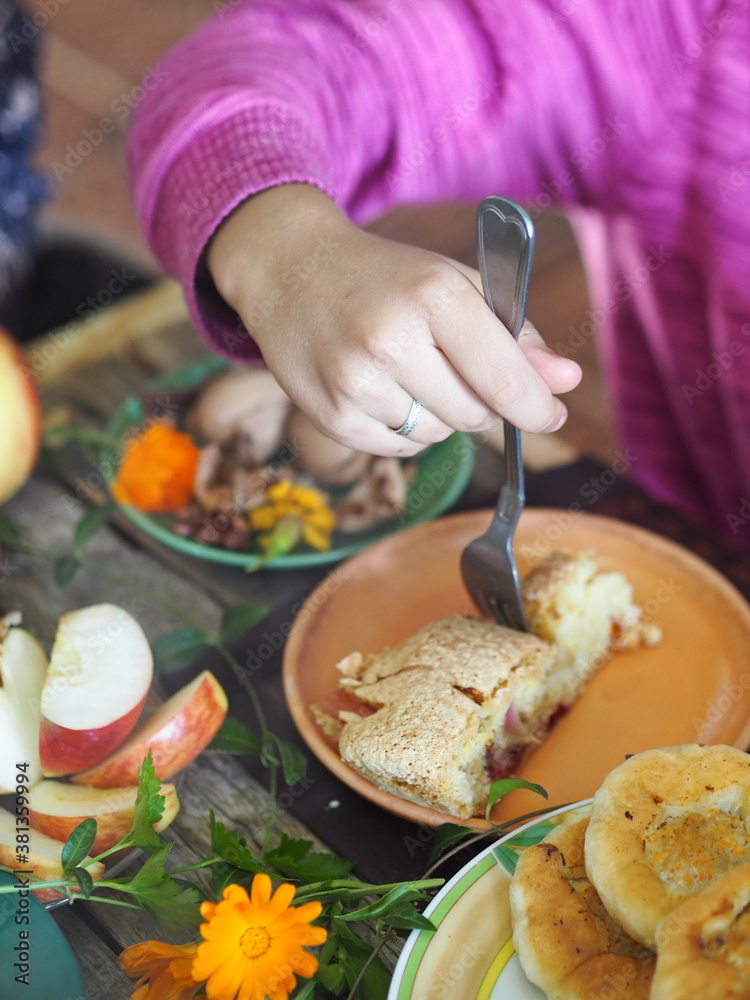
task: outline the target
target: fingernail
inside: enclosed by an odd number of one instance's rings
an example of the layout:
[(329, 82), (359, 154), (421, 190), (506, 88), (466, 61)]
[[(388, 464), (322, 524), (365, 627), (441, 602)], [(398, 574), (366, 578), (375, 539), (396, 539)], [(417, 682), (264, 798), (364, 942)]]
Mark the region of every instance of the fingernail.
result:
[(560, 404), (561, 412), (557, 421), (553, 427), (551, 428), (550, 433), (556, 432), (563, 426), (566, 421), (568, 414), (566, 409), (563, 404)]

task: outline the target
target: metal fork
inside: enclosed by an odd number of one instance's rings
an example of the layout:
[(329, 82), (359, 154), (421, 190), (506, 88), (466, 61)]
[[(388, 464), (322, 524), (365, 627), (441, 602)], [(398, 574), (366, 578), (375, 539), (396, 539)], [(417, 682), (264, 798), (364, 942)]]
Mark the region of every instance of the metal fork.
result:
[[(464, 549), (461, 558), (461, 570), (465, 587), (482, 613), (513, 629), (527, 631), (527, 626), (521, 596), (520, 583), (513, 548), (514, 533), (525, 502), (525, 492), (520, 431), (506, 420), (504, 426), (504, 455), (505, 475), (496, 510), (488, 530)], [(490, 308), (517, 340), (524, 322), (534, 242), (534, 225), (528, 214), (512, 200), (492, 195), (481, 202), (477, 214), (477, 234), (480, 271), (485, 298)]]

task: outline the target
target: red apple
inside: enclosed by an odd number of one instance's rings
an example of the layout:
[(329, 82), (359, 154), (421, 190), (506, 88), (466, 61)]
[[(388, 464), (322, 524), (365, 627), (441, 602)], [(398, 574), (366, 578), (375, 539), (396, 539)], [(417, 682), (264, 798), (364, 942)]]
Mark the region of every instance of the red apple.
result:
[[(130, 829), (133, 821), (137, 787), (102, 789), (47, 780), (35, 786), (29, 793), (30, 822), (33, 828), (59, 841), (66, 841), (73, 830), (86, 818), (93, 817), (97, 822), (97, 834), (91, 850), (94, 856), (114, 846)], [(179, 811), (179, 802), (174, 784), (162, 784), (161, 793), (165, 799), (165, 806), (161, 820), (153, 828), (158, 832), (166, 828)]]
[(112, 788), (137, 784), (139, 768), (146, 754), (151, 751), (156, 776), (165, 781), (189, 764), (212, 740), (227, 714), (228, 704), (225, 692), (210, 671), (204, 671), (160, 706), (155, 713), (106, 759), (93, 767), (72, 776), (72, 782), (104, 788)]
[[(24, 872), (21, 877), (32, 877), (38, 880), (50, 881), (63, 879), (61, 857), (62, 845), (59, 839), (54, 839), (41, 832), (25, 827), (16, 827), (17, 817), (4, 809), (0, 809), (0, 863), (16, 872)], [(59, 898), (61, 894), (53, 889), (35, 890), (35, 894), (41, 902), (46, 902)], [(95, 862), (87, 867), (88, 872), (95, 881), (104, 877), (105, 865), (101, 862)], [(29, 851), (19, 853), (18, 832), (29, 835)], [(91, 859), (87, 856), (82, 864)]]
[(47, 656), (37, 640), (22, 628), (0, 626), (0, 794), (14, 793), (17, 783), (16, 775), (21, 775), (24, 785), (28, 787), (41, 780), (42, 772), (39, 755), (40, 699), (47, 671)]
[(56, 776), (78, 772), (101, 761), (123, 742), (136, 724), (147, 697), (153, 674), (153, 660), (149, 644), (140, 626), (126, 610), (113, 604), (99, 604), (72, 612), (60, 620), (41, 697), (41, 719), (39, 745), (41, 764), (45, 775)]
[(31, 472), (37, 457), (41, 434), (41, 410), (37, 388), (20, 349), (5, 331), (0, 328), (0, 502), (6, 500), (22, 486)]

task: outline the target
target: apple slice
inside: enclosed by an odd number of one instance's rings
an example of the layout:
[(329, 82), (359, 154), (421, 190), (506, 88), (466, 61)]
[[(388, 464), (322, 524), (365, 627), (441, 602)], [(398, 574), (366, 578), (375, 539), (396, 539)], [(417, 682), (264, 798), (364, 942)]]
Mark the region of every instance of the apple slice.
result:
[(61, 618), (53, 647), (46, 681), (42, 691), (39, 748), (42, 769), (46, 776), (58, 776), (80, 771), (102, 761), (128, 736), (137, 721), (147, 697), (153, 674), (153, 659), (147, 639), (137, 622), (125, 609), (113, 604), (99, 604), (75, 611)]
[[(16, 825), (17, 821), (16, 816), (4, 809), (0, 809), (0, 863), (16, 872), (23, 873), (20, 877), (32, 877), (38, 880), (49, 881), (63, 879), (63, 872), (61, 858), (62, 845), (60, 840), (52, 838), (39, 831)], [(41, 902), (47, 902), (61, 897), (60, 893), (53, 889), (35, 890), (35, 894)], [(86, 868), (94, 881), (102, 879), (106, 866), (101, 862), (95, 862)], [(18, 833), (29, 835), (28, 852), (19, 853)], [(83, 865), (91, 859), (87, 856), (82, 863)]]
[[(47, 779), (29, 791), (30, 822), (33, 828), (59, 841), (66, 841), (73, 829), (86, 818), (93, 817), (97, 822), (97, 834), (91, 849), (94, 856), (113, 847), (130, 830), (133, 821), (137, 787), (102, 789), (65, 783)], [(168, 827), (179, 811), (179, 802), (174, 784), (162, 784), (161, 793), (165, 799), (165, 806), (161, 820), (153, 828), (158, 832)]]
[(0, 502), (6, 500), (20, 488), (31, 473), (37, 457), (41, 433), (41, 409), (37, 388), (21, 351), (17, 345), (4, 330), (0, 329)]
[(47, 657), (42, 647), (32, 635), (23, 629), (15, 627), (7, 629), (0, 624), (0, 794), (13, 793), (16, 787), (16, 774), (22, 774), (24, 785), (28, 787), (41, 780), (42, 770), (39, 755), (40, 701), (48, 665)]
[(160, 706), (150, 718), (136, 730), (106, 759), (93, 767), (70, 777), (74, 783), (102, 788), (112, 788), (137, 784), (139, 769), (146, 754), (151, 750), (155, 774), (164, 782), (190, 763), (211, 741), (219, 729), (227, 713), (228, 704), (225, 692), (211, 672), (204, 671)]

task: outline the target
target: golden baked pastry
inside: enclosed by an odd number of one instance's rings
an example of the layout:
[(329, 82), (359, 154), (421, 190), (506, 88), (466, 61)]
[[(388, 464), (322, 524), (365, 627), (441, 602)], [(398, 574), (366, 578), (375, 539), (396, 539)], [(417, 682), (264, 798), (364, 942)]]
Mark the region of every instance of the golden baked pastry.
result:
[(627, 580), (619, 573), (598, 574), (591, 554), (555, 553), (529, 574), (522, 584), (531, 633), (517, 633), (489, 621), (460, 616), (432, 623), (398, 645), (372, 655), (350, 654), (338, 665), (349, 700), (312, 708), (320, 727), (330, 736), (338, 735), (341, 759), (377, 786), (462, 819), (483, 813), (491, 782), (514, 771), (529, 750), (540, 743), (557, 717), (579, 697), (587, 681), (617, 647), (657, 639), (652, 627), (643, 626)]
[(658, 924), (683, 900), (701, 890), (717, 876), (750, 860), (750, 755), (729, 746), (688, 745), (650, 750), (633, 756), (610, 773), (594, 797), (585, 845), (586, 871), (610, 913), (634, 937), (649, 946), (655, 945)]
[(651, 996), (653, 1000), (744, 1000), (750, 997), (750, 864), (743, 864), (725, 873), (696, 895), (684, 901), (664, 919), (657, 930), (658, 958)]
[[(339, 664), (343, 686), (375, 711), (365, 716), (343, 710), (338, 715), (344, 725), (339, 737), (339, 752), (343, 760), (377, 786), (458, 817), (482, 815), (491, 781), (512, 771), (524, 749), (537, 740), (559, 704), (549, 698), (546, 682), (555, 662), (554, 646), (527, 634), (514, 632), (493, 622), (457, 616), (428, 625), (399, 645), (374, 656), (351, 655)], [(510, 732), (504, 723), (512, 706), (517, 725)]]
[(541, 989), (550, 1000), (600, 1000), (604, 995), (610, 1000), (648, 1000), (655, 959), (653, 953), (634, 940), (612, 919), (586, 875), (584, 864), (584, 839), (589, 817), (573, 814), (538, 844), (528, 847), (521, 853), (510, 888), (514, 946), (527, 978)]
[(621, 572), (599, 572), (593, 552), (583, 551), (575, 554), (565, 551), (554, 551), (522, 579), (523, 598), (529, 631), (554, 643), (559, 649), (558, 670), (572, 669), (576, 676), (589, 676), (616, 651), (654, 645), (660, 641), (661, 632), (656, 624), (642, 622), (642, 610), (634, 604), (632, 586)]

